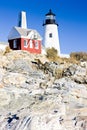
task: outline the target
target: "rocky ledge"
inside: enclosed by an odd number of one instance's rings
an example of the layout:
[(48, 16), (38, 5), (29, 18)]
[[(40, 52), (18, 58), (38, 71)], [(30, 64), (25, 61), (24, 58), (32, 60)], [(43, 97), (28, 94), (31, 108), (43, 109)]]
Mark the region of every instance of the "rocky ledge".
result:
[(27, 52), (23, 51), (12, 51), (8, 53), (0, 53), (0, 130), (87, 130), (87, 62), (80, 62), (79, 64), (60, 62), (49, 62), (47, 58), (45, 56), (39, 55), (33, 55)]

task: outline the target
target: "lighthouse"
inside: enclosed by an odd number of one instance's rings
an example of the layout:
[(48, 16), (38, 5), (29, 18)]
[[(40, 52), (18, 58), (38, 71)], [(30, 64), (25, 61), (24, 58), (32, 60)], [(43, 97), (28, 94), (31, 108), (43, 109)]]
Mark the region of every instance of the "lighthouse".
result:
[(60, 47), (59, 43), (58, 28), (58, 24), (56, 22), (56, 17), (54, 16), (56, 16), (52, 11), (50, 8), (49, 12), (45, 15), (46, 19), (45, 17), (45, 22), (43, 23), (44, 29), (44, 37), (43, 44), (45, 48), (52, 48), (52, 47), (56, 49), (58, 51), (58, 55), (60, 55)]

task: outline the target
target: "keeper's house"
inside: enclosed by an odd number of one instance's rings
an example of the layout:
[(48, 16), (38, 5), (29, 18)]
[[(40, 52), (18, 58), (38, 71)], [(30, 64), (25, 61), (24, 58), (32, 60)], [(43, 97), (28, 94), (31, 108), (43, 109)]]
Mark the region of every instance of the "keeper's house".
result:
[(14, 50), (26, 50), (30, 52), (30, 53), (34, 53), (39, 54), (41, 53), (42, 42), (42, 38), (39, 33), (35, 30), (29, 29), (27, 29), (26, 14), (26, 13), (22, 11), (20, 14), (19, 20), (18, 27), (13, 27), (8, 36), (8, 40), (10, 48)]

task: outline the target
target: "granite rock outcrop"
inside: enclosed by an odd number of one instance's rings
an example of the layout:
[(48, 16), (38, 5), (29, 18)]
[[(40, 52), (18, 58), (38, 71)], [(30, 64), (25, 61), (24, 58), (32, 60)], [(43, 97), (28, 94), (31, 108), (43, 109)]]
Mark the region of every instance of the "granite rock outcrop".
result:
[(45, 56), (41, 55), (35, 55), (25, 51), (10, 51), (10, 52), (3, 55), (3, 53), (0, 53), (0, 130), (87, 130), (87, 62), (81, 62), (78, 64), (71, 63), (49, 62), (47, 58)]

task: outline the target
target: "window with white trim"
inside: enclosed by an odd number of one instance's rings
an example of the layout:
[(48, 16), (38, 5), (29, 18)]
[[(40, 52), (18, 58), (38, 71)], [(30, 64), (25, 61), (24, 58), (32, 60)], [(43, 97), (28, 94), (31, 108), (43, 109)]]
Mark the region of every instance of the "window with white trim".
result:
[(34, 39), (37, 39), (37, 34), (35, 32), (34, 37)]
[(13, 47), (14, 49), (17, 48), (17, 40), (16, 38), (13, 42)]
[(39, 46), (38, 41), (35, 41), (35, 49), (39, 49)]
[(26, 40), (24, 40), (24, 47), (28, 48), (27, 47), (28, 45), (28, 41)]
[(30, 48), (33, 48), (33, 44), (31, 39), (29, 43), (30, 43)]

